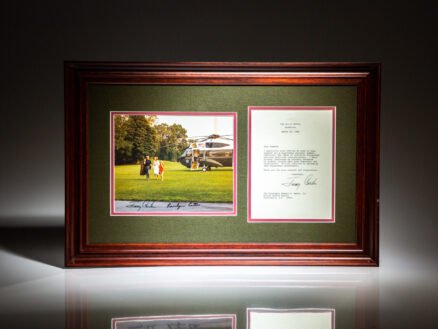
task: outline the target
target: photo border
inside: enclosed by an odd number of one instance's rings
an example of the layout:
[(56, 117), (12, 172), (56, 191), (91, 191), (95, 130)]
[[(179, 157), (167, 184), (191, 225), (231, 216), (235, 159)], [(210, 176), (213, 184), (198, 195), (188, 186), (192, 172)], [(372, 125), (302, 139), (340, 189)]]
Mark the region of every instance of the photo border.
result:
[(232, 329), (236, 329), (237, 322), (237, 318), (236, 314), (214, 314), (210, 315), (174, 315), (152, 316), (143, 316), (133, 317), (111, 318), (111, 329), (116, 329), (117, 322), (121, 322), (141, 320), (170, 320), (175, 319), (173, 320), (186, 319), (208, 319), (231, 318), (232, 322)]
[[(237, 146), (237, 112), (176, 112), (154, 111), (110, 111), (110, 216), (237, 216)], [(173, 212), (156, 212), (152, 213), (144, 212), (115, 212), (115, 176), (114, 171), (115, 167), (114, 150), (114, 117), (117, 115), (159, 115), (182, 116), (229, 116), (233, 118), (233, 212), (181, 212), (177, 213)]]

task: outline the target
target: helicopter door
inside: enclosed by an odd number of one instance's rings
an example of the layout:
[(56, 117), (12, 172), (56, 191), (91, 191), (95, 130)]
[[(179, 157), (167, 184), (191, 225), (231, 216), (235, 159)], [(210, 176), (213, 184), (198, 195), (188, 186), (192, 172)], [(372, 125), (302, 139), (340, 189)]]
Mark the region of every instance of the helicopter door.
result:
[(191, 170), (198, 170), (199, 166), (199, 153), (200, 155), (199, 149), (193, 149), (192, 156), (192, 161)]

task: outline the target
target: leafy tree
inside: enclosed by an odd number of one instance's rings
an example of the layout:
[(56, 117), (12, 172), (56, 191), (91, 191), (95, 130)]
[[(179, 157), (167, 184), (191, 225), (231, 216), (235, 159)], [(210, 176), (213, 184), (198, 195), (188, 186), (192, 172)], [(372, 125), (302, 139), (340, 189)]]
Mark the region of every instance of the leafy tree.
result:
[(145, 117), (147, 121), (150, 126), (154, 126), (155, 122), (156, 124), (157, 119), (157, 115), (146, 115)]
[(121, 115), (116, 115), (114, 121), (114, 136), (115, 158), (115, 163), (118, 164), (130, 163), (132, 160), (132, 153), (133, 147), (132, 143), (126, 140), (127, 133), (126, 128), (127, 130), (127, 123), (129, 119), (129, 116)]
[(156, 126), (155, 127), (157, 133), (159, 145), (158, 154), (159, 158), (172, 161), (176, 161), (179, 155), (188, 147), (187, 139), (187, 131), (180, 124), (176, 124), (170, 125), (164, 123)]
[(115, 158), (115, 163), (120, 164), (135, 163), (143, 159), (145, 155), (153, 155), (156, 153), (157, 145), (157, 138), (155, 129), (152, 126), (149, 119), (142, 115), (116, 115), (114, 121), (114, 136)]
[(133, 148), (132, 151), (132, 160), (137, 161), (143, 159), (145, 155), (150, 155), (154, 154), (157, 146), (157, 142), (156, 133), (154, 129), (148, 122), (145, 116), (141, 115), (130, 115), (127, 124), (125, 140), (132, 143)]
[(188, 146), (186, 129), (179, 124), (175, 124), (169, 125), (164, 123), (160, 124), (156, 124), (157, 116), (133, 115), (116, 115), (114, 121), (114, 129), (115, 164), (122, 164), (135, 163), (142, 160), (147, 155), (152, 156), (157, 156), (161, 159), (166, 160), (176, 161), (178, 157)]

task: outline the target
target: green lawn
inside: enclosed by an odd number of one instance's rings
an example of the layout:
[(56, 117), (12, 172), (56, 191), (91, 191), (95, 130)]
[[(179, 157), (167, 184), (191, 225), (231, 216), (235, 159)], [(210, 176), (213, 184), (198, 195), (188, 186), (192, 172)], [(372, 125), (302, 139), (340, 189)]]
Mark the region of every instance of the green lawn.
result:
[(212, 168), (212, 170), (207, 172), (197, 171), (191, 171), (178, 162), (174, 162), (164, 161), (165, 168), (164, 181), (156, 180), (151, 173), (150, 180), (146, 182), (146, 176), (139, 175), (140, 169), (140, 165), (125, 165), (115, 166), (115, 200), (121, 200), (158, 201), (182, 201), (205, 202), (233, 202), (233, 172), (232, 168)]

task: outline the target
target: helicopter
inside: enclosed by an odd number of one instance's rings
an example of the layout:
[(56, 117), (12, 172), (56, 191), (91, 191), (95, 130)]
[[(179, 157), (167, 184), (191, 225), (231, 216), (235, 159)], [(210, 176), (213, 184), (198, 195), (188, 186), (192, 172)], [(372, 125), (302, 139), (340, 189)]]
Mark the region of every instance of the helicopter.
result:
[(232, 138), (226, 137), (232, 135), (221, 135), (213, 134), (208, 136), (201, 136), (196, 140), (190, 143), (189, 147), (182, 153), (178, 159), (179, 162), (191, 170), (197, 170), (201, 167), (203, 172), (210, 171), (212, 167), (232, 167), (233, 163), (234, 143)]

